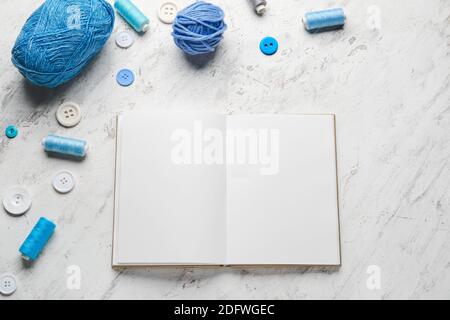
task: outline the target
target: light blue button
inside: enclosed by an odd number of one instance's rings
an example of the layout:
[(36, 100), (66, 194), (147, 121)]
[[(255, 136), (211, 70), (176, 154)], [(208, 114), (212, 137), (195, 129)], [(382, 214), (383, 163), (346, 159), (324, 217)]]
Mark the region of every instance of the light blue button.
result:
[(131, 85), (134, 81), (134, 74), (131, 70), (127, 69), (123, 69), (119, 71), (116, 77), (116, 79), (119, 85), (123, 86), (127, 86)]
[(278, 49), (278, 43), (276, 39), (272, 37), (266, 37), (262, 39), (260, 43), (260, 50), (266, 55), (272, 55), (276, 53)]
[(18, 130), (14, 125), (10, 125), (6, 128), (5, 132), (6, 136), (11, 139), (16, 137), (18, 134)]

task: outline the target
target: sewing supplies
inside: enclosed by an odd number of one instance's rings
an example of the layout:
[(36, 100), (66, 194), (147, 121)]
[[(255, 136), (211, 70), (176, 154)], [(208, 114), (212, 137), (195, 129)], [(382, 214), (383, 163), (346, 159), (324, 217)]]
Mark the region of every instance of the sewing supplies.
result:
[(346, 18), (345, 14), (342, 8), (335, 8), (319, 11), (309, 12), (304, 15), (303, 22), (306, 30), (310, 32), (318, 32), (332, 30), (341, 28), (344, 26)]
[(137, 32), (142, 33), (146, 32), (149, 28), (149, 19), (145, 15), (134, 3), (129, 0), (115, 0), (114, 6), (119, 14), (123, 17), (125, 21), (133, 27)]
[(266, 37), (262, 39), (260, 43), (260, 50), (266, 55), (272, 55), (276, 53), (278, 49), (278, 42), (275, 38), (271, 37)]
[(31, 15), (23, 27), (12, 50), (12, 62), (18, 69), (23, 76), (35, 85), (53, 88), (67, 82), (77, 76), (92, 60), (101, 50), (112, 32), (114, 23), (114, 11), (109, 3), (104, 0), (47, 0)]
[(134, 37), (130, 32), (126, 31), (122, 31), (118, 33), (117, 32), (115, 39), (116, 45), (120, 47), (125, 49), (130, 47), (133, 45), (134, 41)]
[(185, 54), (192, 55), (207, 54), (215, 51), (220, 42), (227, 27), (224, 21), (224, 12), (217, 6), (202, 1), (198, 1), (185, 8), (178, 13), (173, 24), (173, 30), (172, 34), (175, 43)]
[(75, 185), (75, 180), (73, 175), (70, 171), (64, 170), (62, 170), (55, 175), (52, 182), (54, 189), (58, 192), (64, 194), (69, 192), (72, 191)]
[(12, 125), (8, 125), (6, 129), (5, 130), (5, 134), (7, 137), (7, 138), (11, 139), (15, 138), (18, 134), (18, 130), (16, 126)]
[(127, 69), (121, 69), (117, 74), (116, 76), (116, 80), (119, 85), (124, 86), (130, 86), (134, 81), (134, 74), (131, 70)]
[(5, 211), (14, 216), (19, 216), (25, 214), (30, 208), (32, 203), (32, 199), (29, 193), (25, 188), (18, 186), (14, 186), (5, 191), (2, 203)]
[(55, 115), (57, 120), (59, 124), (65, 127), (73, 127), (77, 125), (81, 120), (81, 110), (77, 103), (71, 102), (66, 102), (59, 106), (57, 110)]
[(23, 259), (28, 261), (32, 261), (36, 259), (40, 254), (50, 238), (54, 232), (56, 225), (51, 221), (43, 217), (41, 217), (32, 230), (19, 249), (22, 254)]
[(158, 12), (158, 16), (161, 22), (168, 24), (172, 24), (175, 19), (176, 16), (178, 11), (178, 8), (176, 4), (172, 2), (166, 2), (161, 5), (161, 6)]
[(264, 14), (267, 8), (267, 1), (265, 0), (250, 0), (254, 8), (256, 13), (259, 15), (260, 15)]
[(17, 281), (14, 275), (10, 274), (3, 274), (0, 278), (0, 294), (6, 296), (12, 295), (17, 289)]
[(82, 140), (59, 136), (53, 135), (49, 135), (42, 140), (42, 144), (46, 152), (54, 153), (69, 156), (80, 158), (84, 157), (87, 152), (88, 146), (86, 141)]

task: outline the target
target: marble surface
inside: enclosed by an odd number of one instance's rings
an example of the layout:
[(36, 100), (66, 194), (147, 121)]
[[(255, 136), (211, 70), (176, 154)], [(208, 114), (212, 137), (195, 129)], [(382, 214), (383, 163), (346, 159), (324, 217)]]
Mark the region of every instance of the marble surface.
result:
[[(21, 132), (14, 141), (0, 135), (0, 197), (9, 186), (17, 184), (27, 187), (33, 197), (32, 209), (25, 215), (17, 218), (0, 211), (0, 273), (15, 273), (20, 287), (10, 299), (120, 299), (266, 298), (289, 299), (411, 299), (450, 299), (450, 2), (446, 0), (379, 0), (365, 1), (269, 0), (269, 10), (263, 18), (256, 17), (247, 0), (214, 0), (225, 10), (228, 29), (218, 52), (208, 60), (186, 59), (170, 38), (171, 26), (160, 23), (156, 13), (162, 1), (134, 0), (151, 18), (151, 29), (127, 50), (117, 48), (112, 37), (98, 58), (73, 82), (55, 90), (40, 89), (27, 84), (10, 62), (10, 51), (22, 25), (41, 0), (3, 0), (1, 13), (0, 62), (0, 125), (2, 133), (7, 124), (16, 124)], [(342, 254), (342, 268), (196, 269), (192, 268), (113, 270), (111, 264), (115, 114), (133, 109), (210, 110), (229, 113), (335, 113), (337, 117), (338, 172), (340, 196)], [(91, 145), (89, 156), (81, 163), (47, 157), (39, 142), (50, 131), (85, 138)], [(17, 249), (41, 215), (56, 220), (57, 232), (37, 262), (30, 266), (22, 263)], [(306, 34), (301, 23), (301, 15), (306, 11), (339, 5), (345, 8), (347, 23), (344, 30), (313, 35)], [(83, 113), (82, 123), (71, 129), (60, 128), (55, 118), (56, 107), (68, 100), (80, 103)], [(60, 169), (69, 169), (76, 174), (77, 187), (67, 195), (56, 194), (51, 185), (52, 176)], [(280, 44), (280, 51), (272, 57), (261, 55), (258, 46), (260, 39), (267, 35), (275, 36)], [(116, 71), (125, 66), (136, 72), (136, 81), (130, 88), (119, 87), (115, 81)], [(81, 270), (81, 287), (77, 290), (70, 286), (73, 264)], [(118, 17), (115, 32), (129, 27)], [(190, 1), (176, 0), (182, 7)]]

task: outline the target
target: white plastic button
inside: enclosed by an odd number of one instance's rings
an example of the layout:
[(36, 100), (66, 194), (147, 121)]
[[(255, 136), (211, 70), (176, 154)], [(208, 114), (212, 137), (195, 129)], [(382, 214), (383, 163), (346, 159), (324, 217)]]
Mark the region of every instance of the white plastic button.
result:
[(23, 188), (18, 186), (14, 186), (6, 191), (3, 200), (3, 205), (6, 211), (12, 215), (18, 216), (22, 215), (28, 211), (31, 206), (32, 201), (30, 195), (27, 190)]
[(175, 19), (178, 10), (177, 5), (172, 2), (166, 2), (162, 4), (158, 13), (158, 16), (162, 23), (171, 24)]
[(17, 287), (17, 283), (16, 279), (13, 275), (9, 274), (5, 274), (0, 277), (0, 294), (1, 294), (6, 296), (11, 295), (16, 291)]
[(122, 31), (122, 32), (117, 33), (115, 39), (117, 46), (121, 47), (122, 48), (129, 48), (134, 42), (134, 37), (130, 32), (126, 31)]
[(75, 181), (74, 177), (72, 173), (66, 170), (64, 170), (59, 172), (54, 176), (53, 181), (53, 186), (56, 191), (60, 193), (67, 193), (71, 191), (74, 187), (75, 185)]
[(73, 102), (66, 102), (61, 105), (58, 109), (56, 113), (56, 116), (57, 120), (62, 126), (67, 127), (72, 127), (77, 125), (81, 120), (81, 110), (79, 106), (75, 103)]

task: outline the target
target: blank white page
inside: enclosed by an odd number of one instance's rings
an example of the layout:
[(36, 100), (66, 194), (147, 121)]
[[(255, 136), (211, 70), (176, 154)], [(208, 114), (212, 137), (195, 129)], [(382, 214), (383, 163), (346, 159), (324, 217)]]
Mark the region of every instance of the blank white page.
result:
[(172, 140), (174, 132), (179, 129), (194, 132), (193, 125), (198, 120), (205, 128), (210, 127), (225, 130), (225, 116), (203, 112), (177, 113), (156, 113), (132, 112), (118, 118), (114, 233), (113, 265), (192, 264), (223, 264), (225, 259), (226, 246), (226, 169), (224, 165), (179, 164), (173, 161), (172, 153), (179, 140)]
[[(227, 216), (228, 220), (227, 245), (227, 263), (238, 265), (267, 264), (272, 265), (284, 264), (303, 265), (340, 265), (340, 251), (337, 190), (335, 140), (335, 124), (334, 115), (246, 115), (228, 117), (227, 122), (228, 135), (234, 129), (249, 129), (264, 133), (264, 130), (278, 130), (279, 136), (278, 171), (271, 175), (262, 175), (260, 163), (229, 164), (227, 168)], [(276, 158), (273, 154), (271, 174), (276, 171)]]

